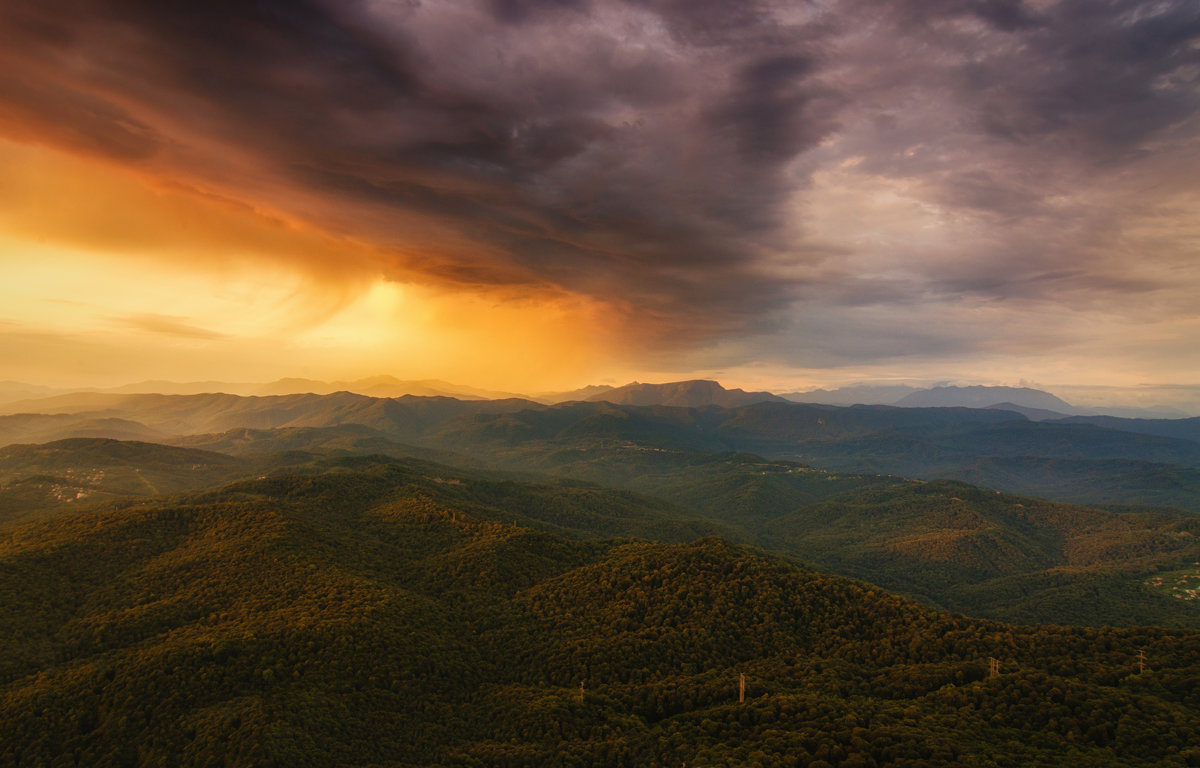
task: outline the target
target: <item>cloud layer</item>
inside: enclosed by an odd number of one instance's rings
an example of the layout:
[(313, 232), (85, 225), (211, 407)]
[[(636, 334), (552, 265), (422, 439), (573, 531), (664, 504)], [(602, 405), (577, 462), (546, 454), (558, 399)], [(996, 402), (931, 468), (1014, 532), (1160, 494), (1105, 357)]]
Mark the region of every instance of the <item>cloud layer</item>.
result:
[[(1076, 354), (1194, 372), (1200, 199), (1200, 6), (1190, 0), (935, 0), (768, 2), (649, 0), (285, 0), (138, 3), (127, 0), (45, 0), (5, 12), (0, 28), (0, 134), (85, 155), (305, 222), (372, 247), (303, 258), (331, 274), (379, 271), (387, 277), (500, 295), (575, 294), (607, 304), (650, 348), (681, 351), (678, 364), (737, 365), (759, 360), (811, 367), (936, 358)], [(182, 320), (129, 319), (163, 333), (189, 330)]]

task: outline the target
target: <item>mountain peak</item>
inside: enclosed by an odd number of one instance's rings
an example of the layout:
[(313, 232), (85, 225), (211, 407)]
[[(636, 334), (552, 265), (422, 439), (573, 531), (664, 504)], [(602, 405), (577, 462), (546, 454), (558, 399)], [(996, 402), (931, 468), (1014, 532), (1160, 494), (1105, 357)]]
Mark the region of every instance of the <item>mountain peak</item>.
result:
[(953, 407), (986, 408), (1001, 404), (1066, 414), (1078, 413), (1080, 409), (1045, 391), (1024, 387), (972, 385), (963, 387), (953, 386), (942, 386), (910, 393), (897, 401), (896, 405), (906, 407)]
[(759, 402), (786, 402), (783, 398), (767, 392), (749, 392), (739, 389), (726, 389), (716, 381), (700, 379), (658, 384), (640, 383), (636, 382), (591, 396), (587, 400), (595, 402), (603, 401), (623, 405), (648, 406), (658, 405), (684, 407), (699, 407), (713, 405), (724, 407), (739, 407)]

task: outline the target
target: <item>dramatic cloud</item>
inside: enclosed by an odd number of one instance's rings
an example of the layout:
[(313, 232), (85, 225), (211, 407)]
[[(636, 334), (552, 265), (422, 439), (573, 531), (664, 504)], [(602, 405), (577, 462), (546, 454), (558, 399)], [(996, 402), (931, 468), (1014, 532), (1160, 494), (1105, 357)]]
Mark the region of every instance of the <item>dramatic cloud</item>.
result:
[[(370, 275), (447, 290), (603, 305), (638, 350), (652, 349), (665, 367), (767, 364), (803, 369), (827, 365), (1061, 355), (1118, 356), (1146, 344), (1175, 355), (1195, 328), (1194, 297), (1200, 289), (1200, 6), (1190, 0), (948, 0), (729, 2), (722, 0), (287, 0), (137, 3), (126, 0), (43, 0), (6, 11), (0, 24), (0, 135), (80, 155), (318, 231), (336, 248), (302, 248), (302, 268), (361, 282)], [(1193, 356), (1151, 361), (1165, 379), (1200, 374)], [(187, 331), (164, 321), (142, 325), (159, 333)]]

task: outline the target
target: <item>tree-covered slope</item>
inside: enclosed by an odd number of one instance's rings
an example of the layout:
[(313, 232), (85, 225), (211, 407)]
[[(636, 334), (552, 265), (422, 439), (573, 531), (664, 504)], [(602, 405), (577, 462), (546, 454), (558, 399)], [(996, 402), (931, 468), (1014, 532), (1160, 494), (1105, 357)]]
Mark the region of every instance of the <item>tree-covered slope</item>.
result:
[[(1182, 630), (1021, 628), (942, 613), (867, 586), (819, 574), (712, 538), (678, 544), (570, 539), (477, 517), (469, 499), (420, 492), (422, 482), (470, 494), (469, 483), (414, 464), (388, 469), (340, 461), (302, 474), (281, 474), (163, 503), (61, 517), (0, 534), (0, 752), (3, 765), (173, 766), (834, 765), (1200, 765), (1200, 633)], [(740, 674), (747, 680), (746, 702), (737, 703)], [(998, 660), (1000, 675), (988, 677), (989, 657)], [(541, 498), (536, 487), (511, 497)]]
[(1084, 504), (1168, 507), (1200, 515), (1200, 468), (1125, 459), (1098, 460), (1052, 459), (1037, 457), (989, 458), (958, 465), (953, 472), (954, 477), (973, 484), (1005, 489), (1011, 492), (1057, 500)]
[(26, 413), (0, 415), (0, 446), (23, 443), (46, 443), (65, 439), (98, 437), (121, 440), (157, 441), (167, 438), (168, 434), (150, 428), (134, 420), (115, 417), (101, 412), (91, 415)]
[(98, 438), (73, 438), (37, 445), (18, 444), (0, 448), (0, 525), (10, 524), (44, 511), (77, 507), (124, 497), (147, 497), (208, 487), (253, 471), (253, 467), (230, 456), (209, 451), (183, 449), (159, 444)]
[[(525, 453), (525, 469), (554, 474), (510, 473), (453, 467), (410, 458), (358, 456), (338, 446), (325, 456), (294, 449), (271, 455), (251, 450), (243, 457), (135, 443), (72, 440), (61, 444), (4, 448), (12, 473), (57, 470), (76, 484), (44, 474), (27, 475), (0, 487), (5, 523), (70, 512), (90, 503), (147, 503), (150, 481), (170, 490), (208, 485), (217, 477), (251, 478), (213, 492), (262, 499), (279, 483), (310, 482), (310, 492), (379, 504), (400, 494), (418, 495), (483, 519), (523, 526), (574, 538), (633, 536), (672, 543), (709, 535), (762, 546), (830, 572), (851, 576), (963, 613), (1019, 622), (1056, 622), (1097, 626), (1143, 624), (1200, 628), (1200, 611), (1186, 594), (1153, 589), (1149, 583), (1163, 572), (1200, 573), (1200, 519), (1157, 511), (1111, 511), (1017, 497), (949, 481), (930, 482), (829, 472), (744, 454), (713, 454), (606, 440), (575, 448)], [(360, 439), (404, 452), (405, 446), (347, 428), (291, 428), (279, 431), (226, 433), (220, 440), (234, 445), (247, 434), (251, 446), (337, 446)]]
[(1012, 621), (1094, 625), (1151, 624), (1200, 628), (1200, 604), (1150, 589), (1146, 584), (1161, 572), (1192, 568), (1200, 558), (1200, 519), (1153, 512), (1115, 512), (1004, 494), (950, 481), (905, 481), (823, 500), (769, 520), (757, 533), (758, 543), (791, 553), (825, 570), (859, 578), (962, 612)]
[(238, 428), (219, 433), (190, 435), (172, 439), (173, 445), (223, 453), (232, 456), (251, 458), (291, 452), (330, 455), (379, 455), (416, 458), (461, 466), (482, 466), (482, 462), (468, 455), (427, 447), (406, 444), (389, 438), (382, 431), (358, 424), (351, 423), (327, 427), (287, 427), (271, 429)]
[(736, 407), (684, 407), (572, 401), (551, 407), (524, 400), (462, 401), (446, 397), (377, 398), (342, 393), (240, 398), (233, 395), (71, 395), (27, 403), (45, 413), (0, 416), (0, 442), (38, 442), (75, 434), (156, 440), (241, 454), (271, 452), (278, 444), (308, 444), (306, 449), (388, 453), (522, 470), (563, 452), (589, 453), (626, 445), (651, 450), (754, 454), (845, 473), (895, 475), (927, 479), (950, 478), (1076, 503), (1159, 504), (1200, 512), (1200, 448), (1194, 419), (1168, 420), (1088, 418), (1033, 422), (1012, 411), (964, 408), (843, 407), (782, 402), (762, 402)]
[(527, 467), (635, 490), (670, 502), (678, 515), (696, 517), (728, 526), (725, 536), (776, 550), (827, 571), (852, 576), (943, 606), (975, 615), (1022, 622), (1054, 622), (1096, 626), (1146, 624), (1200, 628), (1200, 607), (1183, 594), (1156, 592), (1146, 584), (1163, 572), (1200, 570), (1200, 518), (1166, 510), (1105, 510), (1010, 495), (951, 481), (923, 481), (828, 472), (789, 462), (774, 462), (746, 454), (711, 454), (618, 442), (527, 455)]

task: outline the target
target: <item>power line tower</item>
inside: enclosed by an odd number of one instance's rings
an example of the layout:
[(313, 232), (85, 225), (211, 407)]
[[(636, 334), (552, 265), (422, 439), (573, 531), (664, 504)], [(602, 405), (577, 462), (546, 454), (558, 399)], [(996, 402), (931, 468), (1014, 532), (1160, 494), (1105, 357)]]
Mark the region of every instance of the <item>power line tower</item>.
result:
[(999, 660), (993, 657), (989, 657), (989, 678), (994, 677), (999, 675)]
[(1145, 650), (1140, 648), (1138, 654), (1139, 670), (1139, 674), (1144, 673), (1145, 669)]

